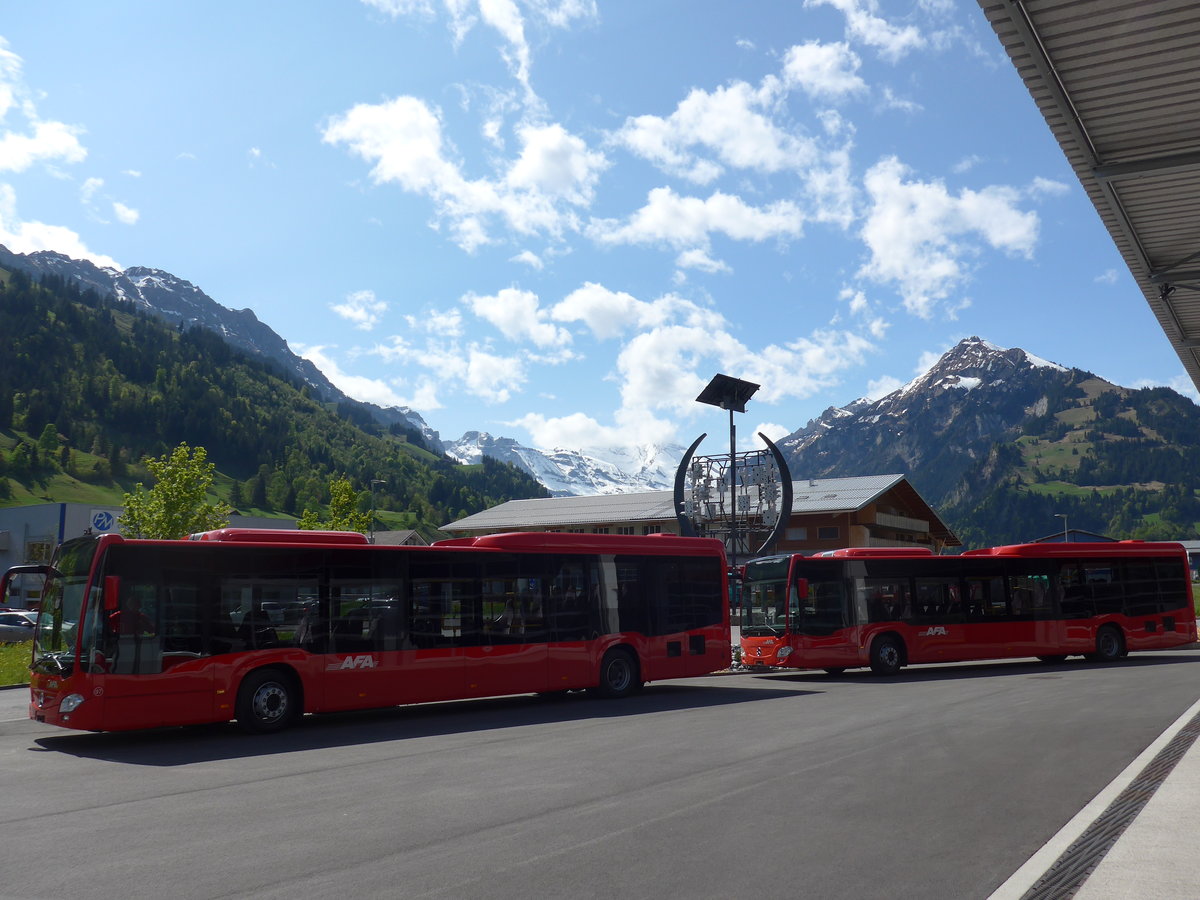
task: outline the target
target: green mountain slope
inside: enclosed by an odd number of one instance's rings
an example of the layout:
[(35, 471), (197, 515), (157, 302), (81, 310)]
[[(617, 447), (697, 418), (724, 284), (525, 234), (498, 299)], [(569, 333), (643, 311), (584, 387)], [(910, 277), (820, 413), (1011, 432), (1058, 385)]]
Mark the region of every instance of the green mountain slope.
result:
[(233, 349), (216, 334), (197, 328), (179, 333), (119, 302), (103, 299), (50, 276), (35, 284), (25, 274), (0, 270), (0, 333), (5, 336), (0, 358), (0, 505), (52, 501), (120, 504), (122, 493), (147, 475), (139, 462), (147, 456), (158, 456), (182, 442), (205, 447), (218, 470), (217, 491), (243, 514), (292, 515), (326, 504), (329, 480), (344, 475), (366, 496), (373, 480), (385, 482), (376, 488), (376, 504), (387, 527), (415, 528), (432, 537), (436, 526), (508, 499), (545, 496), (544, 488), (514, 466), (487, 461), (479, 466), (461, 466), (427, 449), (418, 433), (399, 425), (383, 428), (357, 409), (321, 404), (306, 387), (289, 379), (273, 366)]
[(1168, 388), (1126, 389), (1082, 370), (1051, 364), (1018, 348), (1004, 349), (972, 337), (948, 351), (928, 372), (886, 397), (831, 410), (780, 442), (794, 477), (829, 477), (890, 472), (903, 473), (968, 547), (1034, 540), (1062, 529), (1065, 515), (1069, 527), (1119, 538), (1186, 540), (1200, 537), (1200, 406)]

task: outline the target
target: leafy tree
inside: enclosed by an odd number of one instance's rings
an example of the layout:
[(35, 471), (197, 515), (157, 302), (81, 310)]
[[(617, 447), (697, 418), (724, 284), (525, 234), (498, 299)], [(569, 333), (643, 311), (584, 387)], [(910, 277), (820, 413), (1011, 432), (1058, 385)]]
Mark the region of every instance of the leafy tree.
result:
[(53, 453), (59, 449), (59, 439), (57, 427), (52, 423), (47, 423), (43, 429), (37, 443), (39, 448), (48, 455)]
[(205, 498), (213, 479), (215, 465), (207, 461), (207, 453), (203, 447), (191, 448), (183, 442), (174, 451), (159, 458), (145, 458), (144, 463), (155, 479), (155, 485), (148, 490), (139, 481), (133, 492), (124, 494), (124, 511), (120, 518), (121, 529), (127, 535), (146, 538), (179, 539), (190, 533), (215, 529), (227, 525), (230, 509), (224, 502), (212, 503)]
[(310, 509), (306, 509), (298, 522), (298, 527), (302, 530), (318, 530), (351, 531), (366, 533), (370, 531), (371, 514), (357, 511), (360, 497), (348, 479), (342, 478), (330, 482), (330, 491), (329, 518), (323, 521)]

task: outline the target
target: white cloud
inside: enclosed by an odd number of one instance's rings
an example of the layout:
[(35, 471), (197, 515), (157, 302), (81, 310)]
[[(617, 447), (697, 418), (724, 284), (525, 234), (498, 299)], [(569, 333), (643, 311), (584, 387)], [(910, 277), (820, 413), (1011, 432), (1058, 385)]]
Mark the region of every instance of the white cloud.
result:
[[(763, 385), (755, 400), (771, 403), (789, 397), (804, 397), (835, 383), (842, 369), (862, 363), (871, 342), (849, 332), (818, 331), (782, 346), (773, 344), (757, 349), (748, 348), (710, 320), (706, 325), (667, 324), (644, 331), (625, 344), (618, 357), (616, 378), (620, 385), (621, 403), (609, 426), (581, 413), (552, 419), (533, 412), (512, 423), (529, 429), (537, 446), (599, 447), (677, 440), (675, 420), (695, 418), (705, 412), (694, 400), (711, 377), (714, 369)], [(674, 298), (681, 312), (687, 309)]]
[(589, 282), (572, 292), (552, 308), (550, 316), (558, 322), (583, 322), (598, 339), (605, 340), (617, 337), (630, 328), (635, 327), (646, 319), (649, 306), (626, 292), (614, 292), (599, 284)]
[(1034, 197), (1043, 196), (1059, 196), (1064, 195), (1070, 192), (1070, 187), (1066, 184), (1062, 182), (1038, 176), (1034, 178), (1027, 191), (1029, 195)]
[(848, 36), (878, 50), (881, 57), (895, 63), (909, 52), (924, 47), (926, 40), (915, 26), (895, 26), (878, 15), (878, 3), (874, 0), (805, 0), (805, 6), (829, 5), (841, 11), (846, 18), (846, 31)]
[(324, 142), (344, 146), (373, 166), (369, 175), (376, 184), (393, 183), (407, 191), (429, 197), (434, 202), (437, 218), (449, 223), (458, 244), (469, 252), (491, 241), (487, 223), (497, 216), (519, 234), (546, 234), (555, 238), (576, 225), (572, 207), (591, 203), (597, 179), (608, 163), (600, 152), (589, 150), (584, 142), (558, 125), (522, 125), (516, 133), (522, 149), (505, 173), (494, 179), (466, 179), (444, 139), (440, 114), (417, 98), (404, 96), (379, 104), (360, 104), (331, 120), (323, 135)]
[(642, 301), (625, 292), (613, 291), (597, 283), (588, 282), (574, 291), (553, 307), (551, 314), (556, 321), (569, 322), (583, 322), (597, 339), (606, 340), (618, 337), (630, 331), (658, 328), (672, 323), (715, 332), (723, 331), (727, 326), (725, 319), (715, 311), (673, 294), (667, 294), (651, 302)]
[(1117, 269), (1109, 269), (1094, 278), (1094, 283), (1111, 284), (1115, 284), (1119, 279), (1120, 275)]
[[(521, 8), (528, 11), (538, 23), (558, 28), (568, 28), (576, 19), (593, 20), (599, 15), (594, 0), (525, 0), (520, 4), (511, 0), (443, 0), (442, 4), (449, 18), (449, 25), (455, 44), (460, 44), (477, 23), (481, 23), (493, 29), (502, 39), (501, 55), (516, 81), (522, 86), (528, 105), (537, 106), (539, 102), (531, 86), (531, 53), (526, 31), (527, 22)], [(362, 0), (366, 4), (394, 18), (413, 16), (428, 19), (436, 15), (435, 3), (431, 0)]]
[(11, 185), (0, 183), (0, 243), (17, 253), (31, 253), (44, 250), (53, 250), (77, 259), (86, 259), (103, 268), (123, 269), (111, 256), (94, 252), (88, 248), (78, 233), (68, 228), (35, 221), (23, 221), (18, 217), (15, 193)]
[[(694, 88), (669, 117), (645, 115), (630, 118), (609, 138), (612, 142), (650, 161), (668, 173), (702, 184), (709, 183), (721, 174), (724, 166), (770, 173), (803, 168), (819, 159), (816, 147), (810, 139), (795, 136), (777, 126), (762, 110), (772, 108), (781, 96), (783, 86), (777, 78), (769, 75), (758, 89), (740, 80), (710, 92)], [(698, 156), (695, 148), (712, 152), (716, 160)]]
[(512, 288), (506, 288), (494, 295), (484, 296), (469, 294), (462, 298), (462, 302), (478, 316), (493, 325), (512, 341), (528, 340), (540, 347), (564, 347), (572, 341), (569, 332), (548, 322), (549, 313), (541, 308), (537, 294)]
[(331, 304), (330, 308), (341, 317), (353, 323), (357, 329), (369, 331), (377, 325), (381, 317), (388, 310), (388, 305), (385, 301), (379, 300), (372, 290), (360, 290), (347, 295), (343, 303)]
[[(613, 447), (627, 445), (630, 437), (626, 430), (617, 426), (604, 426), (593, 418), (582, 413), (574, 413), (567, 416), (548, 418), (538, 413), (529, 413), (504, 424), (526, 429), (530, 433), (534, 446), (541, 448), (560, 448), (581, 449)], [(644, 442), (652, 442), (653, 438), (647, 437)], [(666, 432), (668, 436), (666, 440), (672, 439), (670, 432)]]
[(862, 61), (845, 43), (825, 44), (811, 41), (804, 44), (791, 47), (785, 54), (783, 72), (785, 81), (790, 85), (798, 86), (814, 99), (839, 100), (851, 95), (863, 93), (867, 90), (867, 85), (857, 73)]
[(443, 311), (435, 310), (428, 310), (420, 316), (406, 315), (405, 320), (414, 331), (422, 331), (432, 334), (447, 337), (454, 337), (461, 336), (464, 332), (462, 314), (457, 308)]
[(758, 437), (759, 433), (764, 435), (775, 444), (796, 430), (776, 423), (762, 422), (752, 429), (753, 438), (749, 441), (743, 441), (744, 448), (748, 450), (759, 449), (763, 446)]
[(721, 273), (732, 273), (731, 267), (723, 261), (712, 259), (705, 251), (698, 249), (683, 251), (676, 259), (676, 266), (681, 269), (696, 269), (710, 274)]
[(7, 131), (0, 135), (0, 171), (20, 172), (39, 162), (53, 161), (71, 163), (82, 162), (88, 153), (78, 139), (81, 129), (58, 122), (39, 121), (31, 124), (31, 133), (19, 134)]
[(1031, 256), (1038, 234), (1037, 213), (1018, 210), (1019, 191), (1004, 186), (990, 186), (978, 191), (964, 189), (955, 197), (941, 181), (913, 181), (908, 169), (894, 158), (886, 158), (871, 168), (864, 179), (871, 203), (861, 233), (871, 255), (859, 274), (881, 283), (895, 283), (909, 312), (928, 319), (935, 308), (968, 279), (967, 260), (977, 255), (983, 245), (1012, 254)]
[[(22, 172), (38, 163), (80, 163), (87, 157), (87, 151), (78, 138), (84, 129), (57, 121), (41, 120), (30, 92), (22, 80), (22, 58), (8, 49), (8, 42), (0, 36), (0, 172)], [(17, 130), (4, 122), (13, 111), (23, 120), (23, 127)]]
[(525, 250), (520, 253), (510, 258), (509, 262), (517, 262), (525, 264), (537, 270), (542, 270), (544, 267), (544, 262), (538, 255), (529, 250)]
[(868, 381), (866, 398), (873, 401), (881, 399), (896, 390), (904, 386), (905, 382), (893, 376), (886, 375)]
[(526, 380), (525, 366), (518, 357), (505, 357), (491, 353), (479, 347), (473, 347), (469, 350), (464, 381), (466, 389), (471, 393), (489, 402), (502, 403), (509, 400), (513, 392), (519, 390)]
[(884, 86), (882, 90), (880, 107), (885, 110), (894, 110), (908, 114), (913, 114), (923, 111), (924, 106), (916, 101), (899, 96), (890, 86)]
[(80, 188), (80, 200), (84, 205), (88, 205), (92, 203), (96, 195), (104, 185), (104, 180), (97, 177), (88, 177), (82, 184)]
[[(327, 352), (329, 348), (322, 346), (306, 346), (293, 343), (293, 347), (299, 355), (313, 363), (332, 383), (346, 394), (357, 399), (387, 407), (408, 405), (401, 396), (397, 394), (390, 384), (380, 379), (351, 375), (343, 371), (337, 361)], [(432, 407), (421, 407), (427, 409)]]
[(801, 235), (804, 215), (796, 204), (786, 200), (775, 202), (763, 207), (752, 207), (738, 197), (718, 191), (703, 199), (680, 196), (665, 186), (649, 191), (646, 204), (623, 224), (611, 219), (594, 219), (587, 232), (601, 244), (662, 244), (682, 250), (708, 247), (711, 233), (719, 233), (736, 240), (761, 241), (770, 238), (795, 238)]
[(389, 15), (396, 17), (415, 15), (422, 15), (431, 16), (434, 12), (432, 3), (427, 0), (362, 0), (363, 3)]
[(114, 214), (118, 221), (127, 225), (133, 225), (137, 223), (140, 217), (139, 211), (119, 202), (114, 201), (112, 205)]

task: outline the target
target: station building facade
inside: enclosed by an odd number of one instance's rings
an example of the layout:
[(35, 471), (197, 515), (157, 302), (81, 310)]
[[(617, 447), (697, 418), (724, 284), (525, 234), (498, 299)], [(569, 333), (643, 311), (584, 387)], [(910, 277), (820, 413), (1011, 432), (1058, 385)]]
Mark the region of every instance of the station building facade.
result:
[[(938, 554), (961, 546), (961, 541), (941, 520), (902, 474), (793, 481), (792, 505), (786, 529), (772, 552), (799, 552), (807, 554), (844, 547), (925, 547)], [(473, 536), (510, 531), (547, 531), (641, 535), (656, 533), (679, 533), (672, 490), (610, 495), (514, 500), (442, 526), (442, 530), (456, 536)]]

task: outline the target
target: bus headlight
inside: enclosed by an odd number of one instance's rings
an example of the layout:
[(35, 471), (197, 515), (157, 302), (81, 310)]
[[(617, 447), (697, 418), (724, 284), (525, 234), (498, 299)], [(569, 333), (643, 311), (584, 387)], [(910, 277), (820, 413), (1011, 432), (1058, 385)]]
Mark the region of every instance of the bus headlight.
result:
[(779, 649), (777, 653), (777, 658), (781, 660), (785, 659), (791, 655), (794, 648), (790, 646), (784, 646)]
[(67, 714), (74, 712), (86, 699), (80, 694), (76, 693), (72, 693), (65, 696), (59, 704), (60, 713)]

